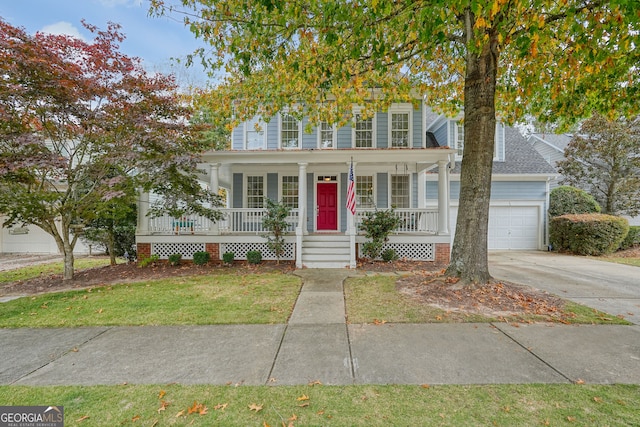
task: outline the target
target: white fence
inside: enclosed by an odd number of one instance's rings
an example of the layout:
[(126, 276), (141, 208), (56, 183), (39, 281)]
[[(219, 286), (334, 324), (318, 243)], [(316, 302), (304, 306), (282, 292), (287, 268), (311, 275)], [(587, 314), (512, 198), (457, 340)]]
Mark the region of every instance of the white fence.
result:
[[(438, 227), (438, 209), (408, 208), (406, 209), (394, 209), (395, 215), (400, 218), (400, 223), (393, 233), (437, 233)], [(367, 213), (374, 213), (375, 209), (358, 209), (356, 213), (356, 227), (359, 229), (363, 219), (366, 217)]]

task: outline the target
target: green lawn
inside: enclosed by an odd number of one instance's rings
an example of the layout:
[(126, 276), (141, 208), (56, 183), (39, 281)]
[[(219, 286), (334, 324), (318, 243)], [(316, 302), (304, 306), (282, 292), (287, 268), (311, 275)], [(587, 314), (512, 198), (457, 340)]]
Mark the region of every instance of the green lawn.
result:
[[(64, 265), (62, 261), (58, 261), (41, 264), (5, 271), (0, 272), (0, 284), (4, 283), (8, 283), (20, 280), (26, 280), (49, 275), (63, 273)], [(77, 257), (74, 262), (75, 271), (79, 270), (109, 265), (110, 261), (109, 257), (100, 256), (102, 257)]]
[(173, 384), (168, 385), (74, 386), (38, 387), (0, 386), (0, 401), (4, 405), (45, 405), (64, 406), (65, 426), (222, 426), (467, 426), (640, 426), (640, 385), (521, 385), (447, 386), (325, 386), (321, 385), (295, 386), (188, 386)]
[[(373, 323), (377, 322), (398, 323), (426, 323), (514, 321), (518, 322), (539, 321), (549, 321), (550, 317), (533, 315), (521, 316), (506, 316), (499, 319), (494, 317), (453, 311), (448, 311), (419, 303), (408, 296), (399, 293), (396, 289), (395, 283), (398, 277), (392, 276), (368, 276), (357, 278), (349, 278), (345, 284), (345, 299), (347, 308), (348, 320), (352, 323)], [(586, 324), (630, 324), (627, 321), (572, 302), (566, 302), (564, 311), (566, 315), (562, 317), (562, 322)]]
[(221, 274), (202, 276), (195, 276), (92, 288), (88, 289), (26, 297), (3, 303), (0, 327), (62, 327), (128, 325), (260, 324), (285, 323), (290, 315), (301, 286), (301, 280), (296, 276), (278, 273), (250, 275)]

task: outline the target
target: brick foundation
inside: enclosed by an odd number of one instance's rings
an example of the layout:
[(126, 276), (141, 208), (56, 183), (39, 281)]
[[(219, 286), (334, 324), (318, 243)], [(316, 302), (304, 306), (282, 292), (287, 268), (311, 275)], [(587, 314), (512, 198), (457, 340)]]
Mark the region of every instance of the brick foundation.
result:
[(449, 264), (450, 260), (450, 244), (446, 243), (436, 243), (435, 246), (435, 262), (445, 264)]
[(149, 243), (137, 243), (137, 257), (138, 259), (149, 258), (151, 255), (151, 244)]
[(205, 246), (205, 251), (209, 253), (210, 255), (210, 260), (213, 262), (219, 262), (220, 260), (220, 244), (218, 243), (206, 243)]

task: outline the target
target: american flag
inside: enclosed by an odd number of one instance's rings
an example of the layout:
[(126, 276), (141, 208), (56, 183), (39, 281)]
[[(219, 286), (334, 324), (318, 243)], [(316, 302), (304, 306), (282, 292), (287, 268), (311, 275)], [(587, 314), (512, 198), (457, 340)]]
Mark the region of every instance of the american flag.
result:
[(352, 215), (355, 215), (356, 207), (355, 183), (353, 168), (353, 162), (351, 162), (349, 173), (347, 193), (346, 208), (350, 211)]

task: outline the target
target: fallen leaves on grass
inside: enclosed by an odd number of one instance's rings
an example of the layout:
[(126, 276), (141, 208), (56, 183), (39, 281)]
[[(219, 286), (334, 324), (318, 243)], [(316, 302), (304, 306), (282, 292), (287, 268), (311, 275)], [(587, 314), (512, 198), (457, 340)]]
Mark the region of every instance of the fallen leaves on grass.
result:
[(249, 405), (248, 406), (250, 411), (260, 412), (263, 408), (263, 404), (257, 404), (253, 403)]

